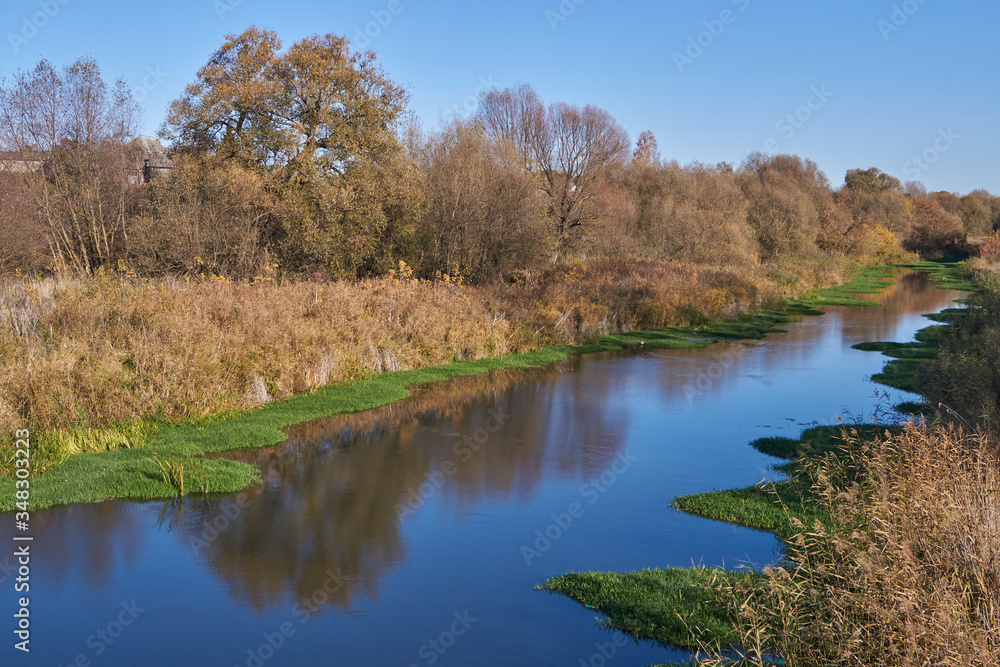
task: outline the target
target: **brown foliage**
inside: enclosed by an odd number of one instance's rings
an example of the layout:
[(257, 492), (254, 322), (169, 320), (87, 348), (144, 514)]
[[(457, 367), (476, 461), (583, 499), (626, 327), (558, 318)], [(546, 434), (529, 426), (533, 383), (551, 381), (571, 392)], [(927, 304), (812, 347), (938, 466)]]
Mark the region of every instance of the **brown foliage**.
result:
[(544, 221), (543, 206), (532, 177), (488, 140), (487, 136), (477, 124), (455, 121), (432, 138), (425, 149), (428, 161), (425, 171), (427, 206), (417, 235), (416, 264), (425, 277), (438, 272), (462, 275), (476, 282), (491, 282), (500, 276), (539, 265), (546, 259), (553, 240), (550, 226)]
[(910, 197), (909, 202), (914, 221), (910, 236), (905, 243), (906, 249), (918, 252), (927, 257), (939, 257), (950, 254), (959, 248), (965, 239), (961, 216), (948, 212), (934, 197)]
[(249, 280), (261, 273), (268, 259), (266, 248), (267, 236), (273, 216), (274, 198), (261, 174), (234, 164), (222, 166), (194, 158), (178, 157), (175, 170), (168, 179), (158, 179), (136, 194), (137, 203), (132, 214), (128, 260), (131, 266), (144, 275), (183, 274), (188, 272), (224, 275), (239, 280)]
[(786, 563), (766, 570), (763, 586), (731, 592), (743, 603), (738, 609), (749, 664), (764, 665), (776, 654), (788, 665), (994, 665), (1000, 663), (1000, 522), (994, 490), (1000, 487), (1000, 469), (995, 441), (982, 434), (970, 435), (947, 427), (919, 428), (911, 424), (904, 433), (862, 442), (851, 436), (848, 450), (821, 463), (814, 472), (814, 490), (830, 521), (807, 526), (793, 519), (802, 530), (788, 542)]
[[(80, 59), (58, 72), (44, 59), (32, 71), (18, 71), (12, 82), (0, 89), (0, 145), (23, 155), (35, 155), (41, 164), (39, 169), (22, 169), (4, 177), (19, 179), (19, 193), (31, 203), (23, 215), (39, 221), (54, 264), (76, 271), (88, 271), (121, 258), (127, 238), (126, 196), (130, 163), (125, 145), (135, 132), (136, 106), (121, 81), (110, 91), (103, 80), (96, 62), (90, 59)], [(32, 220), (27, 228), (34, 232), (36, 226)]]
[(755, 234), (765, 257), (772, 258), (786, 254), (808, 256), (815, 254), (820, 228), (820, 212), (832, 203), (828, 182), (815, 163), (795, 156), (781, 155), (771, 157), (756, 153), (750, 155), (739, 170), (739, 182), (747, 201), (747, 220)]
[(753, 264), (757, 259), (759, 248), (747, 220), (747, 203), (732, 173), (697, 164), (684, 168), (672, 163), (661, 166), (633, 166), (626, 181), (632, 193), (636, 208), (635, 234), (640, 238), (639, 252), (653, 257), (723, 265), (732, 264)]
[(478, 116), (492, 141), (502, 150), (516, 155), (520, 164), (537, 179), (538, 186), (547, 198), (547, 209), (555, 234), (557, 250), (569, 242), (572, 235), (601, 217), (599, 208), (592, 205), (596, 192), (607, 177), (623, 167), (628, 156), (629, 141), (626, 131), (607, 111), (591, 106), (579, 107), (559, 102), (546, 108), (531, 87), (523, 85), (515, 89), (493, 90), (481, 95)]
[(20, 175), (11, 175), (0, 173), (0, 273), (37, 270), (51, 264), (42, 221), (34, 214), (25, 179)]
[(407, 93), (377, 66), (373, 52), (353, 52), (347, 39), (333, 34), (304, 38), (281, 52), (281, 42), (273, 31), (251, 27), (238, 35), (229, 35), (182, 96), (172, 104), (161, 134), (172, 140), (174, 149), (208, 159), (230, 162), (267, 176), (278, 202), (274, 233), (287, 268), (299, 271), (321, 269), (341, 278), (387, 273), (405, 251), (422, 202), (420, 176), (394, 132), (406, 108)]

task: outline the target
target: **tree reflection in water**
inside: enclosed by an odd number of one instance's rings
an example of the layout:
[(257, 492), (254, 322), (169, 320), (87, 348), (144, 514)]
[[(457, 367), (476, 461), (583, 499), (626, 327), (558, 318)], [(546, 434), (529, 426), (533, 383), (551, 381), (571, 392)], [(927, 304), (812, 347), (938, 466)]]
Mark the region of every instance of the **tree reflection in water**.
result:
[[(547, 478), (587, 480), (607, 468), (619, 452), (626, 423), (609, 408), (608, 394), (615, 391), (615, 382), (585, 385), (582, 375), (572, 372), (579, 359), (541, 369), (497, 372), (418, 388), (410, 399), (370, 412), (330, 418), (289, 429), (289, 440), (279, 447), (226, 455), (261, 467), (266, 483), (243, 494), (240, 509), (234, 500), (192, 500), (165, 504), (164, 518), (226, 583), (235, 601), (261, 612), (293, 601), (300, 609), (320, 612), (326, 607), (348, 612), (358, 596), (377, 599), (379, 580), (407, 558), (400, 511), (408, 505), (421, 512), (420, 488), (446, 511), (458, 515), (484, 500), (530, 500)], [(487, 425), (497, 425), (499, 414), (502, 424), (479, 448)], [(315, 609), (312, 601), (325, 589), (325, 605)], [(580, 414), (579, 405), (597, 407)]]

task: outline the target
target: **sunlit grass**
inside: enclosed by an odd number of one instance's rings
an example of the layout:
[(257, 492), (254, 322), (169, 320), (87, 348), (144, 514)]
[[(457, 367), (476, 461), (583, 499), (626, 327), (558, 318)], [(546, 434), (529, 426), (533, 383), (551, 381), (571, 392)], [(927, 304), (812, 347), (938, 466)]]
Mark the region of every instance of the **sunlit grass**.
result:
[(629, 573), (613, 574), (592, 572), (573, 573), (550, 579), (538, 588), (563, 595), (601, 613), (601, 624), (605, 627), (626, 632), (638, 640), (649, 640), (684, 649), (695, 650), (706, 644), (724, 649), (738, 642), (731, 605), (713, 598), (709, 591), (725, 580), (728, 585), (746, 584), (759, 575), (748, 572), (735, 572), (697, 567), (687, 568), (648, 569)]

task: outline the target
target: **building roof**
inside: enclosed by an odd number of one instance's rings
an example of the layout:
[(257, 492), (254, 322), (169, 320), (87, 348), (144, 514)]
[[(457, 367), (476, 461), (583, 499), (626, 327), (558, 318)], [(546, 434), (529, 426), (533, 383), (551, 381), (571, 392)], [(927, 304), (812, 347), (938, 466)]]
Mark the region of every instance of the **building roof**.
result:
[(19, 173), (34, 173), (40, 169), (44, 160), (44, 155), (40, 153), (32, 151), (0, 151), (0, 172)]
[(157, 167), (169, 168), (171, 164), (166, 148), (155, 138), (147, 135), (140, 135), (128, 143), (128, 149), (133, 152), (134, 158), (138, 166), (143, 166), (148, 159), (148, 166), (156, 168)]

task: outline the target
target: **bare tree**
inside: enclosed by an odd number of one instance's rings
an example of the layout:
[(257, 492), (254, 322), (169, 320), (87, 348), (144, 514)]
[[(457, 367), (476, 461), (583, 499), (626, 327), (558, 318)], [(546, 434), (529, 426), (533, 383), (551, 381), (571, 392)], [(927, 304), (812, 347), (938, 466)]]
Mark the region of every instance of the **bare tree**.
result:
[(82, 271), (89, 271), (120, 256), (127, 239), (126, 208), (128, 158), (126, 144), (136, 131), (137, 107), (122, 81), (110, 90), (104, 82), (96, 62), (90, 59), (81, 59), (58, 72), (44, 59), (32, 71), (17, 71), (12, 82), (0, 82), (0, 144), (7, 150), (39, 158), (40, 168), (28, 167), (18, 170), (36, 214), (43, 224), (49, 249), (57, 266)]
[(456, 120), (432, 137), (427, 146), (428, 163), (425, 167), (427, 206), (419, 230), (420, 267), (425, 273), (461, 271), (462, 275), (479, 282), (490, 281), (499, 273), (528, 268), (544, 257), (546, 247), (551, 243), (549, 228), (542, 214), (531, 176), (499, 154), (478, 123)]
[(558, 253), (572, 232), (600, 218), (600, 207), (596, 205), (602, 180), (624, 165), (628, 157), (630, 142), (626, 131), (607, 111), (591, 106), (579, 107), (562, 103), (555, 104), (546, 109), (532, 88), (523, 85), (515, 89), (495, 90), (482, 94), (478, 116), (494, 143), (508, 147), (508, 151), (516, 156), (525, 169), (536, 176), (540, 190), (546, 195), (548, 212), (553, 222)]

